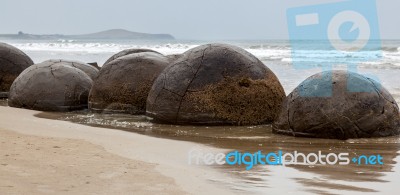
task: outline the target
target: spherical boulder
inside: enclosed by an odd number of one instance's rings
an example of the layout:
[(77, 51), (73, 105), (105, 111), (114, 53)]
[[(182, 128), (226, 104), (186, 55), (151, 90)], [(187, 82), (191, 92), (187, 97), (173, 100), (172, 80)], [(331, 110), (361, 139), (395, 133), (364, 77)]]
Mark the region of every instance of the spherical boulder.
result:
[(135, 114), (145, 114), (146, 101), (149, 91), (154, 81), (162, 71), (169, 63), (168, 58), (160, 54), (153, 52), (142, 52), (123, 56), (112, 61), (104, 65), (100, 71), (98, 77), (95, 81), (91, 90), (89, 98), (89, 107), (91, 110), (105, 112), (113, 112)]
[(319, 73), (310, 77), (300, 84), (285, 100), (279, 115), (273, 125), (273, 133), (284, 134), (293, 136), (335, 139), (365, 138), (398, 135), (400, 132), (400, 122), (399, 107), (388, 91), (376, 81), (356, 73), (336, 70)]
[(22, 108), (45, 111), (69, 111), (87, 108), (88, 96), (92, 83), (91, 78), (86, 73), (79, 69), (72, 66), (68, 63), (64, 62), (56, 62), (52, 63), (46, 62), (33, 65), (28, 68), (19, 75), (11, 86), (9, 100), (9, 106), (13, 107)]
[(283, 88), (274, 73), (253, 55), (238, 47), (224, 44), (208, 44), (191, 49), (186, 52), (163, 71), (152, 87), (147, 102), (147, 115), (151, 117), (157, 122), (179, 124), (216, 125), (228, 124), (233, 125), (247, 125), (267, 123), (272, 122), (280, 108), (282, 102), (285, 96)]
[(51, 59), (40, 63), (43, 64), (50, 64), (61, 63), (64, 65), (66, 65), (77, 68), (83, 71), (84, 72), (93, 80), (97, 77), (99, 70), (93, 66), (82, 62), (76, 61), (67, 60), (61, 59)]
[(150, 49), (134, 48), (130, 49), (126, 49), (115, 54), (108, 59), (104, 64), (104, 65), (120, 57), (122, 57), (126, 55), (138, 53), (147, 52), (153, 52), (158, 54), (162, 54), (158, 52)]
[(8, 93), (13, 82), (18, 76), (21, 72), (33, 64), (33, 62), (30, 57), (28, 57), (25, 53), (18, 49), (12, 46), (5, 43), (0, 43), (0, 98), (8, 98)]

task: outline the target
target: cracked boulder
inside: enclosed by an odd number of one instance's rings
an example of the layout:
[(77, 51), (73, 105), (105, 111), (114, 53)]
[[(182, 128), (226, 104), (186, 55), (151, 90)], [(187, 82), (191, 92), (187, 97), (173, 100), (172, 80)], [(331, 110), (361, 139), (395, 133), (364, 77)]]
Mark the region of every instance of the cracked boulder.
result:
[(161, 55), (162, 54), (158, 52), (150, 49), (133, 48), (131, 49), (127, 49), (119, 52), (110, 57), (104, 64), (103, 66), (108, 63), (118, 58), (131, 54), (146, 52), (153, 52)]
[(13, 82), (18, 76), (21, 72), (33, 64), (33, 61), (25, 53), (18, 49), (12, 46), (5, 43), (0, 43), (0, 98), (8, 98), (8, 93)]
[(146, 109), (146, 100), (151, 87), (154, 81), (162, 71), (166, 68), (169, 63), (168, 58), (158, 53), (152, 52), (142, 52), (123, 56), (112, 61), (104, 65), (100, 71), (98, 78), (95, 81), (91, 90), (89, 98), (89, 107), (91, 110), (103, 112), (113, 112), (135, 114), (144, 114)]
[(285, 95), (283, 88), (275, 74), (253, 55), (238, 47), (224, 44), (208, 44), (191, 49), (186, 52), (164, 70), (154, 83), (147, 99), (147, 115), (153, 118), (155, 122), (178, 124), (211, 125), (221, 125), (225, 124), (234, 125), (248, 125), (268, 123), (272, 122), (280, 108)]
[(93, 80), (97, 77), (99, 70), (93, 66), (82, 62), (77, 61), (73, 61), (61, 59), (52, 59), (43, 62), (40, 64), (48, 64), (61, 63), (64, 65), (66, 65), (77, 68), (83, 71), (84, 72)]
[(396, 135), (400, 134), (400, 124), (399, 107), (388, 91), (376, 81), (356, 73), (344, 71), (326, 71), (312, 76), (300, 84), (285, 100), (282, 106), (282, 110), (273, 125), (273, 132), (276, 133), (294, 136), (335, 139), (382, 137)]
[(70, 65), (70, 63), (61, 61), (63, 62), (46, 62), (33, 65), (26, 69), (19, 75), (11, 86), (9, 100), (9, 106), (13, 107), (22, 108), (45, 111), (69, 111), (87, 108), (88, 96), (92, 83), (92, 79), (83, 71)]

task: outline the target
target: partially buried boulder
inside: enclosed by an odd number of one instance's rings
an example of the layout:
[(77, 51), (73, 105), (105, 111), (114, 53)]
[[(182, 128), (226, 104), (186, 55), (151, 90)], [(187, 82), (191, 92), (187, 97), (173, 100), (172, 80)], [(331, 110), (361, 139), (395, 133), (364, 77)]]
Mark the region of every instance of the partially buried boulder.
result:
[(31, 66), (21, 73), (13, 83), (10, 90), (9, 106), (13, 107), (22, 108), (45, 111), (69, 111), (87, 108), (88, 95), (92, 84), (91, 78), (84, 72), (79, 69), (72, 66), (68, 63), (64, 62), (54, 62), (52, 63), (46, 62)]
[(12, 46), (5, 43), (0, 43), (0, 98), (8, 98), (8, 93), (13, 82), (18, 76), (21, 72), (33, 64), (33, 61), (23, 52), (17, 48)]
[(131, 48), (133, 49), (126, 49), (115, 54), (108, 59), (104, 64), (104, 65), (107, 64), (112, 61), (118, 58), (131, 54), (146, 52), (153, 52), (159, 54), (160, 54), (159, 52), (149, 49), (135, 48)]
[(146, 101), (149, 91), (154, 81), (162, 71), (169, 63), (168, 58), (160, 54), (153, 52), (142, 52), (140, 53), (130, 54), (116, 59), (104, 65), (100, 71), (98, 78), (95, 81), (90, 93), (89, 100), (89, 106), (91, 110), (105, 112), (114, 112), (134, 114), (145, 114)]
[(155, 82), (149, 94), (147, 102), (147, 115), (153, 117), (156, 122), (179, 124), (222, 125), (222, 124), (239, 125), (247, 125), (267, 123), (272, 122), (280, 108), (282, 102), (285, 96), (284, 91), (279, 81), (273, 72), (254, 56), (246, 51), (238, 47), (224, 44), (209, 44), (194, 48), (186, 52), (169, 66), (162, 73)]
[(387, 90), (375, 81), (359, 74), (345, 71), (327, 71), (312, 76), (303, 82), (288, 96), (284, 102), (279, 116), (273, 125), (273, 133), (284, 134), (294, 136), (339, 139), (381, 137), (400, 134), (400, 122), (399, 107), (393, 98)]
[(99, 70), (93, 66), (82, 62), (76, 61), (67, 60), (61, 59), (51, 59), (40, 63), (43, 64), (49, 64), (61, 63), (64, 65), (65, 65), (77, 68), (83, 71), (84, 72), (93, 80), (97, 77)]

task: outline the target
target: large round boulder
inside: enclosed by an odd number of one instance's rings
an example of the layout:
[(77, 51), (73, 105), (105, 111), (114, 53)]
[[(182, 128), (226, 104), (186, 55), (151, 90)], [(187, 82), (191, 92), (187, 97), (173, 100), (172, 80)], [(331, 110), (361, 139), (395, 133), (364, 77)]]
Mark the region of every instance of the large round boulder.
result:
[(208, 44), (191, 49), (186, 52), (165, 69), (154, 83), (148, 97), (146, 114), (150, 116), (157, 122), (180, 124), (187, 124), (220, 125), (224, 124), (237, 125), (247, 125), (267, 123), (272, 122), (280, 108), (282, 102), (285, 96), (283, 88), (274, 73), (253, 55), (238, 47), (224, 44)]
[(114, 112), (134, 114), (144, 114), (146, 109), (146, 100), (151, 87), (154, 81), (162, 71), (162, 70), (166, 68), (169, 62), (165, 56), (154, 52), (142, 52), (123, 56), (112, 61), (104, 65), (100, 71), (97, 79), (95, 80), (89, 96), (89, 107), (91, 110), (105, 112)]
[(5, 43), (0, 43), (0, 98), (8, 98), (8, 93), (13, 82), (18, 76), (21, 72), (33, 64), (33, 62), (30, 57), (29, 57), (23, 52), (17, 48), (12, 46)]
[(49, 62), (32, 65), (20, 74), (11, 86), (9, 100), (9, 106), (13, 107), (22, 108), (45, 111), (69, 111), (87, 108), (88, 96), (92, 83), (92, 79), (87, 74), (81, 70), (72, 66), (68, 63), (64, 62), (58, 62), (50, 63)]
[(97, 77), (99, 70), (93, 66), (82, 62), (76, 61), (67, 60), (61, 59), (51, 59), (40, 63), (43, 64), (50, 64), (61, 63), (64, 65), (66, 65), (77, 68), (83, 71), (84, 72), (93, 80)]
[(161, 53), (158, 52), (150, 49), (138, 48), (132, 48), (130, 49), (126, 49), (115, 54), (108, 59), (104, 64), (104, 65), (107, 64), (112, 61), (118, 58), (131, 54), (146, 52), (153, 52), (159, 54)]
[(400, 122), (399, 107), (388, 91), (376, 81), (356, 73), (336, 70), (319, 73), (310, 77), (300, 84), (285, 100), (279, 115), (273, 126), (273, 133), (284, 134), (294, 136), (323, 138), (338, 139), (381, 137), (400, 134)]

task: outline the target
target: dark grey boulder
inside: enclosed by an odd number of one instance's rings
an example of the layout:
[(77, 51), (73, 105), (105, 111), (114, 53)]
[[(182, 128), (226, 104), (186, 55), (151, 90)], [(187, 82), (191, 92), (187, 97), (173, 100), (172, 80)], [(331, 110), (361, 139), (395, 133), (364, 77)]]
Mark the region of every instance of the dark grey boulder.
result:
[(9, 106), (13, 107), (22, 108), (45, 111), (69, 111), (87, 108), (88, 96), (92, 83), (91, 78), (86, 73), (79, 69), (72, 66), (66, 62), (56, 62), (52, 63), (46, 62), (31, 66), (20, 74), (11, 86), (9, 100)]
[(359, 74), (345, 71), (327, 71), (312, 76), (300, 84), (284, 101), (281, 112), (273, 125), (273, 133), (284, 134), (293, 136), (338, 139), (381, 137), (400, 134), (400, 122), (399, 107), (391, 95), (385, 88), (375, 81)]
[(12, 46), (5, 43), (0, 43), (0, 98), (8, 98), (8, 93), (13, 82), (18, 76), (21, 72), (33, 64), (33, 60), (23, 52), (17, 48)]
[(140, 49), (134, 48), (131, 49), (128, 49), (121, 51), (116, 54), (115, 54), (108, 59), (104, 64), (104, 65), (120, 57), (122, 57), (126, 55), (138, 53), (147, 52), (153, 52), (158, 54), (162, 54), (158, 52), (150, 49), (144, 49), (138, 48)]
[(95, 80), (89, 96), (89, 107), (91, 110), (103, 112), (113, 112), (135, 114), (145, 114), (146, 101), (149, 91), (154, 81), (162, 71), (169, 63), (168, 58), (160, 54), (153, 52), (140, 52), (142, 53), (129, 54), (116, 59), (104, 65), (100, 71), (98, 78)]
[(267, 123), (272, 122), (280, 108), (282, 102), (285, 96), (283, 88), (274, 73), (253, 55), (238, 47), (224, 44), (208, 44), (191, 49), (186, 52), (163, 71), (152, 87), (147, 102), (147, 115), (154, 118), (156, 122), (179, 124), (222, 125), (222, 124), (239, 125), (247, 125)]
[(76, 61), (67, 60), (61, 59), (51, 59), (40, 63), (43, 64), (52, 64), (61, 62), (64, 65), (66, 65), (74, 67), (79, 69), (86, 73), (89, 77), (93, 80), (97, 77), (99, 70), (91, 65), (82, 62)]

